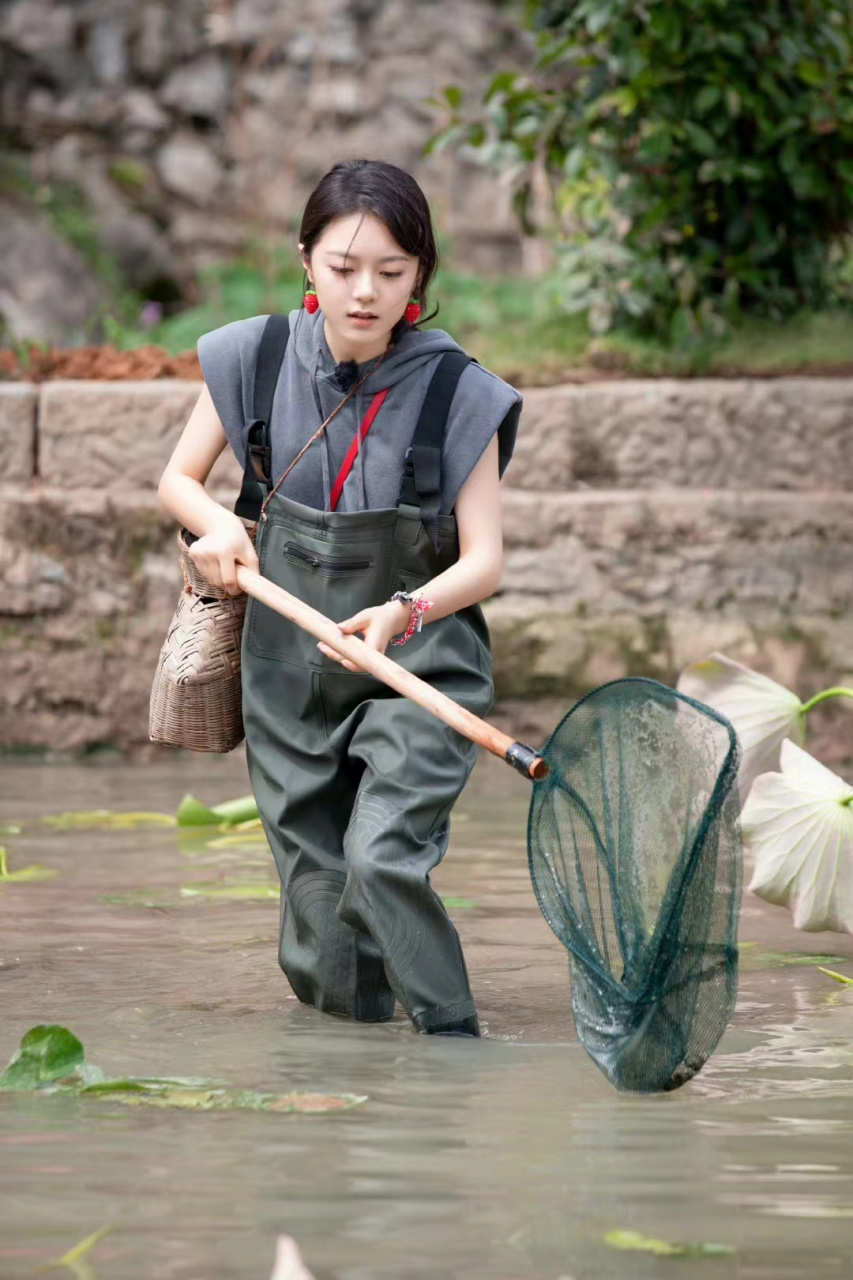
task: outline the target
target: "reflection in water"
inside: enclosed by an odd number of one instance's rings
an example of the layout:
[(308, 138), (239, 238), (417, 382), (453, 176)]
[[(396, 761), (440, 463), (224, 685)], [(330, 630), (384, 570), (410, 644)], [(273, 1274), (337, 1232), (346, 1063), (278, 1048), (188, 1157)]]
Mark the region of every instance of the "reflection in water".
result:
[[(724, 1280), (849, 1280), (853, 1158), (853, 993), (838, 988), (812, 965), (783, 963), (795, 951), (850, 957), (850, 939), (792, 933), (785, 913), (746, 898), (741, 933), (756, 946), (745, 952), (738, 1013), (719, 1050), (696, 1080), (675, 1095), (637, 1099), (614, 1094), (578, 1046), (571, 1031), (566, 956), (541, 918), (530, 887), (525, 853), (526, 783), (484, 759), (461, 803), (450, 852), (434, 878), (460, 929), (487, 1039), (471, 1043), (417, 1037), (404, 1019), (372, 1028), (324, 1016), (295, 1002), (276, 963), (276, 902), (182, 899), (179, 887), (216, 881), (274, 881), (271, 859), (257, 848), (182, 846), (174, 830), (53, 830), (34, 821), (45, 812), (97, 807), (173, 810), (185, 790), (213, 802), (247, 790), (241, 759), (173, 758), (150, 766), (5, 764), (0, 823), (22, 819), (22, 833), (4, 838), (16, 865), (40, 862), (59, 872), (52, 880), (0, 889), (0, 1061), (9, 1059), (25, 1029), (41, 1021), (69, 1025), (107, 1074), (210, 1076), (245, 1089), (363, 1092), (370, 1102), (340, 1115), (196, 1114), (131, 1110), (105, 1100), (0, 1096), (0, 1277), (18, 1280), (108, 1221), (114, 1228), (89, 1259), (100, 1280), (251, 1280), (269, 1277), (279, 1235), (292, 1236), (317, 1280), (419, 1280), (428, 1276), (480, 1280), (653, 1280), (678, 1274)], [(615, 1229), (671, 1241), (727, 1243), (736, 1255), (689, 1262), (611, 1249), (602, 1238)]]

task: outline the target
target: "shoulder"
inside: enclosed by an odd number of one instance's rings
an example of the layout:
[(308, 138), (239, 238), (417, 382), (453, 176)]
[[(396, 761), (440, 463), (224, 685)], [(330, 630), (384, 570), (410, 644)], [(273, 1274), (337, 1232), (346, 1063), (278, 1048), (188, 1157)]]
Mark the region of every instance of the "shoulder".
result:
[(197, 343), (198, 354), (204, 371), (205, 360), (211, 357), (218, 359), (234, 356), (239, 357), (242, 363), (247, 355), (256, 353), (268, 316), (261, 315), (233, 321), (201, 335)]
[(460, 379), (460, 392), (466, 396), (485, 396), (497, 403), (505, 403), (508, 409), (515, 405), (520, 408), (523, 401), (520, 393), (517, 389), (484, 366), (473, 360), (466, 367)]

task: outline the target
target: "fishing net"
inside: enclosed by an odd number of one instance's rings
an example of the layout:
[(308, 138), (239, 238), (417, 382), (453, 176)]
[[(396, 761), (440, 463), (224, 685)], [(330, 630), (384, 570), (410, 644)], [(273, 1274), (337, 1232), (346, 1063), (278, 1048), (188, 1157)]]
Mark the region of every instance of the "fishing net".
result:
[(675, 1089), (695, 1075), (713, 1052), (733, 1012), (737, 983), (737, 921), (742, 887), (736, 779), (740, 749), (732, 726), (712, 709), (652, 680), (621, 679), (596, 689), (565, 715), (542, 752), (550, 768), (550, 776), (535, 784), (529, 819), (529, 861), (534, 887), (547, 922), (571, 954), (573, 1012), (580, 1042), (607, 1077), (619, 1089), (644, 1092)]

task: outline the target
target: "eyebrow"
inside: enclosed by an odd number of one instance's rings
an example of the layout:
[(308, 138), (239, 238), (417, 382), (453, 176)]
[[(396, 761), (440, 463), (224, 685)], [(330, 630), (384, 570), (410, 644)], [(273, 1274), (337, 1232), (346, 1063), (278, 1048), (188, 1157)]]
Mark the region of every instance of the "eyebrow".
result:
[[(401, 254), (399, 255), (389, 255), (379, 259), (380, 262), (401, 261), (407, 261), (411, 255)], [(359, 255), (351, 253), (346, 251), (329, 249), (325, 252), (334, 255), (351, 258), (355, 260), (359, 260)]]

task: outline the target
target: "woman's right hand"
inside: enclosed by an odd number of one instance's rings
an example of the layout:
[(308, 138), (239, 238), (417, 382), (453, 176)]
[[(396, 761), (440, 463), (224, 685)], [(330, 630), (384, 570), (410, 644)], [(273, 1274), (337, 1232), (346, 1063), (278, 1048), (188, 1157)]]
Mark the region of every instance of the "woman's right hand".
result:
[(224, 512), (223, 517), (210, 532), (202, 536), (188, 548), (188, 552), (202, 573), (212, 584), (223, 588), (230, 595), (239, 595), (241, 591), (236, 578), (236, 565), (240, 564), (258, 572), (259, 566), (257, 554), (245, 526), (239, 517), (230, 512)]

